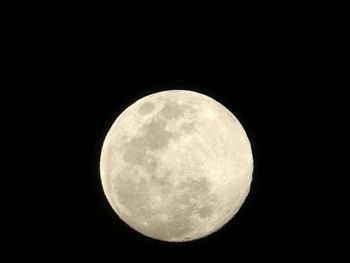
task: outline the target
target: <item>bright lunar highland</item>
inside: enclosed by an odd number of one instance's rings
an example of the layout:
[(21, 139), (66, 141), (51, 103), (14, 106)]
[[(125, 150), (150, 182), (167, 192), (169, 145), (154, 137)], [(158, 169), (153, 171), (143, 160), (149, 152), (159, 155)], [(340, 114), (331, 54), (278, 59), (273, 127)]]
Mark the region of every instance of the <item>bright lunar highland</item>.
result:
[(146, 236), (159, 240), (175, 242), (189, 241), (207, 236), (221, 228), (236, 214), (248, 194), (252, 180), (253, 160), (250, 142), (241, 124), (231, 112), (217, 101), (203, 94), (185, 90), (169, 90), (152, 94), (142, 98), (131, 105), (115, 120), (103, 143), (100, 162), (101, 179), (105, 194), (110, 204), (119, 217), (130, 227)]

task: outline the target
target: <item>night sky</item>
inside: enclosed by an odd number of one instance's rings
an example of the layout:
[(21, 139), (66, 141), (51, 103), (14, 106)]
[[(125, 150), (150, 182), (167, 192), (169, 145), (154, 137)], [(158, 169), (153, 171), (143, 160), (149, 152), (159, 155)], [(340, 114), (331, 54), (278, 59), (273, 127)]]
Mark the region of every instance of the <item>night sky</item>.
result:
[[(182, 38), (169, 36), (149, 43), (146, 36), (130, 43), (120, 42), (96, 30), (94, 36), (99, 38), (90, 39), (87, 31), (81, 32), (72, 30), (66, 38), (55, 38), (55, 43), (37, 47), (41, 55), (39, 60), (34, 55), (30, 56), (34, 64), (27, 63), (28, 73), (22, 76), (31, 86), (19, 94), (28, 101), (22, 112), (14, 119), (26, 130), (18, 136), (26, 136), (31, 145), (25, 148), (27, 155), (34, 159), (27, 163), (34, 169), (31, 174), (26, 173), (20, 185), (27, 194), (12, 198), (17, 204), (27, 200), (19, 212), (27, 218), (25, 223), (18, 223), (23, 231), (17, 240), (33, 254), (42, 252), (64, 259), (88, 259), (97, 256), (115, 261), (124, 262), (121, 258), (165, 261), (175, 259), (205, 260), (210, 256), (221, 262), (223, 257), (233, 260), (274, 259), (284, 262), (283, 258), (298, 259), (305, 252), (310, 252), (310, 242), (320, 235), (314, 220), (310, 216), (317, 205), (317, 196), (310, 191), (312, 183), (317, 175), (312, 172), (310, 148), (315, 145), (315, 134), (308, 129), (316, 122), (316, 115), (320, 113), (313, 104), (318, 94), (309, 89), (316, 74), (308, 65), (312, 58), (305, 58), (302, 48), (287, 42), (288, 36), (275, 37), (261, 32), (254, 38), (244, 38), (231, 42), (229, 37), (217, 40), (216, 45), (210, 46), (206, 38)], [(126, 107), (146, 95), (168, 89), (187, 89), (199, 92), (211, 97), (232, 111), (242, 124), (250, 140), (254, 159), (254, 171), (250, 194), (236, 216), (219, 231), (206, 238), (186, 243), (168, 243), (151, 239), (139, 234), (121, 221), (110, 206), (104, 194), (100, 180), (99, 165), (100, 153), (104, 138), (113, 122)], [(30, 121), (22, 125), (21, 118)], [(257, 44), (260, 35), (262, 40)]]

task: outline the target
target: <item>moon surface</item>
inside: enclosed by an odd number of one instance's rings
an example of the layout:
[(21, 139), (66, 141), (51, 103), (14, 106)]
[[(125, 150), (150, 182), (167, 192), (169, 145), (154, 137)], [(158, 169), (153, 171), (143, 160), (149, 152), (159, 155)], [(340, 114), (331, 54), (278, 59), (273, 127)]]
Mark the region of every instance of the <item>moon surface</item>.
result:
[(184, 90), (169, 90), (152, 94), (142, 98), (131, 105), (118, 117), (110, 129), (104, 141), (101, 154), (100, 165), (101, 178), (104, 191), (109, 203), (120, 218), (133, 229), (146, 236), (159, 240), (174, 242), (190, 241), (207, 236), (221, 228), (237, 213), (249, 192), (253, 170), (253, 158), (249, 140), (241, 124), (231, 112), (218, 102), (207, 96), (196, 92)]

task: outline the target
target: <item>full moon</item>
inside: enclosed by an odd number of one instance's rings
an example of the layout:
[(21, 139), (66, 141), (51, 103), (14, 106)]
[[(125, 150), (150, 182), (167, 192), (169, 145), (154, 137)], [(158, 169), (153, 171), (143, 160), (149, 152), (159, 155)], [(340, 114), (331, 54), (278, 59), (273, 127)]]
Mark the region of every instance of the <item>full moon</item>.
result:
[(210, 97), (196, 92), (184, 90), (169, 90), (152, 94), (142, 98), (131, 105), (115, 120), (104, 141), (101, 154), (100, 167), (102, 186), (109, 203), (122, 221), (141, 234), (159, 240), (173, 242), (189, 241), (205, 237), (222, 228), (239, 210), (249, 192), (253, 170), (253, 158), (249, 140), (242, 126), (235, 116), (225, 107)]

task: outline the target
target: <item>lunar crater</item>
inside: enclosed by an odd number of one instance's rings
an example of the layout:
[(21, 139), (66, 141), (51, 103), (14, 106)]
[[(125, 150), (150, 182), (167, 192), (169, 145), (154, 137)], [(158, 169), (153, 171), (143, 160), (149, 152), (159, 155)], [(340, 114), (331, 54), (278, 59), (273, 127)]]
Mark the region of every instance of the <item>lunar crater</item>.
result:
[(186, 109), (177, 103), (173, 101), (169, 100), (171, 101), (166, 102), (164, 106), (160, 111), (160, 114), (167, 119), (175, 119), (183, 115)]
[[(120, 203), (130, 211), (129, 217), (131, 221), (138, 216), (143, 218), (147, 218), (161, 227), (168, 228), (162, 236), (153, 236), (160, 238), (175, 238), (184, 234), (188, 233), (194, 229), (191, 223), (191, 217), (197, 215), (202, 218), (208, 218), (214, 212), (213, 203), (216, 199), (214, 194), (209, 195), (210, 189), (209, 183), (205, 177), (200, 177), (196, 179), (190, 178), (184, 178), (184, 180), (176, 185), (173, 180), (173, 176), (168, 172), (161, 176), (152, 175), (149, 181), (143, 178), (140, 181), (132, 180), (132, 174), (127, 173), (127, 170), (133, 170), (130, 168), (122, 172), (114, 181), (115, 187)], [(143, 231), (149, 231), (150, 235), (154, 235), (149, 222), (143, 226)], [(166, 217), (162, 214), (166, 210)], [(179, 222), (187, 222), (184, 225)], [(175, 227), (175, 231), (170, 229)]]
[(155, 106), (153, 103), (149, 102), (145, 102), (145, 103), (141, 105), (138, 111), (140, 115), (145, 115), (149, 114), (154, 110)]

